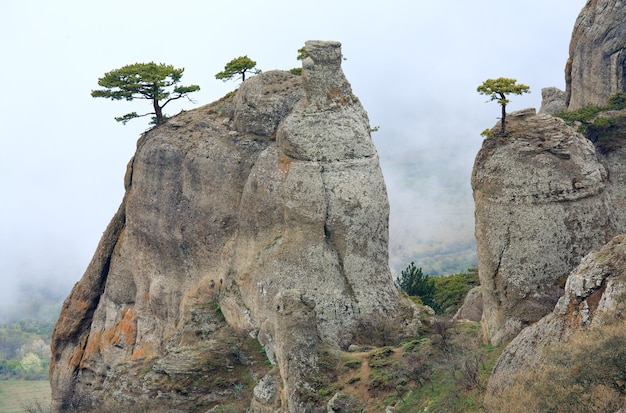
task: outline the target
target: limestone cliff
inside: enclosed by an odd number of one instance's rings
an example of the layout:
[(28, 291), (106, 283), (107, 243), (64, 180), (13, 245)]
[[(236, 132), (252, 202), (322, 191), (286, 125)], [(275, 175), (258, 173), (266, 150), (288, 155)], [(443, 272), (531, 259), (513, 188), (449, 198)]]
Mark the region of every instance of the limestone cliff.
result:
[(533, 109), (510, 114), (507, 118), (508, 135), (503, 138), (487, 138), (476, 158), (472, 176), (472, 187), (474, 192), (478, 265), (483, 297), (483, 327), (487, 338), (495, 344), (512, 339), (524, 327), (538, 320), (551, 311), (561, 294), (567, 275), (591, 249), (601, 247), (616, 231), (610, 218), (613, 209), (607, 195), (608, 175), (604, 166), (597, 156), (593, 144), (559, 119), (546, 114), (535, 114)]
[[(372, 143), (367, 115), (341, 71), (341, 48), (338, 42), (308, 41), (301, 77), (274, 70), (246, 80), (235, 94), (210, 105), (178, 115), (143, 135), (127, 171), (124, 203), (105, 232), (90, 265), (65, 302), (53, 335), (51, 375), (54, 412), (62, 411), (71, 400), (89, 398), (87, 405), (108, 399), (160, 399), (175, 406), (191, 400), (206, 409), (233, 395), (233, 387), (199, 387), (211, 374), (200, 360), (222, 354), (229, 373), (244, 364), (258, 383), (251, 405), (252, 411), (320, 411), (315, 376), (321, 346), (347, 347), (355, 340), (360, 320), (377, 314), (411, 328), (414, 309), (394, 288), (388, 264), (388, 201), (376, 151)], [(255, 366), (250, 348), (244, 346), (246, 333), (255, 338), (275, 368), (271, 373)], [(183, 391), (163, 377), (198, 377)], [(131, 383), (127, 371), (137, 365), (144, 374)], [(226, 324), (216, 315), (223, 314)]]
[(626, 29), (623, 23), (626, 18), (626, 8), (621, 0), (589, 0), (583, 8), (575, 23), (570, 44), (568, 61), (565, 68), (566, 84), (566, 104), (569, 110), (575, 110), (587, 104), (604, 105), (608, 97), (617, 92), (626, 90)]

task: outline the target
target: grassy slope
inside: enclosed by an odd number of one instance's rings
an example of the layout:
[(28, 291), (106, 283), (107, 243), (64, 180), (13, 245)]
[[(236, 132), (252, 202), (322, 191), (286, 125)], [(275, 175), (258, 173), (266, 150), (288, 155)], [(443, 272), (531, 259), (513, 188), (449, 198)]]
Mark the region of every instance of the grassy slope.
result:
[(26, 380), (0, 380), (0, 412), (5, 413), (22, 413), (25, 411), (23, 407), (37, 401), (47, 407), (50, 403), (50, 386), (48, 380), (36, 380), (32, 381)]
[(484, 412), (483, 397), (492, 367), (505, 346), (495, 347), (483, 344), (480, 324), (469, 322), (454, 324), (447, 319), (435, 318), (432, 323), (427, 322), (419, 335), (396, 346), (375, 347), (363, 352), (345, 353), (333, 348), (320, 354), (320, 364), (325, 367), (324, 376), (318, 385), (317, 404), (322, 406), (338, 391), (343, 397), (342, 412), (378, 413), (385, 410), (386, 406), (394, 406), (397, 413), (427, 412), (432, 413), (466, 413)]

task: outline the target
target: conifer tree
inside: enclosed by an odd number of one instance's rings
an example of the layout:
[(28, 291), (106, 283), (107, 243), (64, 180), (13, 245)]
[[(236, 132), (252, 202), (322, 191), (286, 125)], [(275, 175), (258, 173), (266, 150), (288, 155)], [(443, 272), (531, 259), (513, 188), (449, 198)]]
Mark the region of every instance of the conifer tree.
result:
[(246, 55), (235, 58), (226, 64), (224, 68), (224, 71), (220, 72), (215, 75), (216, 79), (227, 81), (232, 79), (239, 75), (242, 81), (245, 81), (246, 77), (246, 73), (258, 74), (261, 70), (256, 69), (256, 62), (252, 60)]
[(530, 93), (529, 86), (522, 84), (517, 84), (515, 79), (501, 77), (496, 79), (488, 79), (477, 87), (477, 91), (481, 94), (489, 96), (491, 101), (496, 100), (501, 106), (501, 126), (500, 135), (504, 136), (506, 133), (506, 105), (511, 102), (506, 96), (512, 94), (520, 95), (524, 93)]
[(185, 97), (190, 93), (200, 90), (199, 85), (182, 86), (178, 84), (185, 68), (176, 69), (171, 65), (151, 63), (135, 63), (106, 73), (97, 83), (105, 89), (92, 90), (91, 96), (107, 98), (113, 100), (123, 100), (131, 101), (135, 99), (145, 99), (150, 101), (154, 111), (139, 115), (135, 111), (114, 119), (124, 124), (133, 118), (154, 115), (153, 123), (157, 125), (164, 123), (163, 107), (172, 101)]

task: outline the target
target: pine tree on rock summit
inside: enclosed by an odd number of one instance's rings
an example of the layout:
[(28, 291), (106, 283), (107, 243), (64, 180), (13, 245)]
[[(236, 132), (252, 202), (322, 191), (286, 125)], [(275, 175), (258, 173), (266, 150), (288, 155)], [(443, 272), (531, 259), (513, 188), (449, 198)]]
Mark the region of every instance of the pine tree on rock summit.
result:
[(523, 84), (518, 84), (516, 79), (500, 77), (496, 79), (487, 79), (482, 84), (477, 87), (477, 91), (481, 94), (489, 96), (491, 101), (496, 100), (501, 106), (502, 113), (501, 120), (501, 126), (500, 135), (504, 136), (506, 133), (506, 105), (511, 102), (506, 96), (512, 94), (521, 95), (524, 93), (530, 93), (530, 87)]
[(154, 111), (139, 115), (135, 111), (114, 119), (124, 124), (133, 118), (154, 115), (153, 123), (159, 125), (165, 122), (165, 118), (163, 114), (163, 107), (172, 101), (185, 97), (189, 99), (188, 94), (200, 90), (199, 85), (182, 86), (178, 84), (185, 68), (176, 69), (171, 65), (151, 63), (135, 63), (106, 73), (97, 83), (105, 89), (92, 90), (91, 96), (107, 98), (113, 100), (126, 100), (143, 99), (150, 100)]
[(247, 55), (235, 58), (226, 64), (223, 71), (216, 74), (215, 77), (220, 80), (227, 81), (232, 79), (239, 75), (242, 82), (246, 80), (246, 73), (257, 74), (261, 72), (259, 69), (256, 69), (256, 62), (252, 60)]

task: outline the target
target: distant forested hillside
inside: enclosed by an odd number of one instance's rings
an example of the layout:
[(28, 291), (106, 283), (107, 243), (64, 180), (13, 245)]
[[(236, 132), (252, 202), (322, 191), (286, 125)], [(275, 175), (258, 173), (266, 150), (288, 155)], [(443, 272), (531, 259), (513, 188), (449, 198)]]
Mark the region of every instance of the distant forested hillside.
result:
[(474, 205), (470, 183), (470, 176), (472, 157), (469, 153), (465, 158), (457, 160), (451, 159), (443, 161), (440, 153), (434, 150), (417, 150), (399, 154), (388, 154), (380, 159), (388, 188), (391, 206), (390, 229), (390, 265), (397, 274), (412, 261), (427, 274), (438, 275), (458, 273), (476, 267), (476, 250), (474, 234)]
[(63, 298), (62, 292), (43, 285), (19, 289), (19, 295), (11, 304), (3, 303), (2, 310), (0, 314), (0, 379), (20, 378), (33, 379), (47, 379), (50, 359), (50, 340), (52, 331), (59, 314)]

